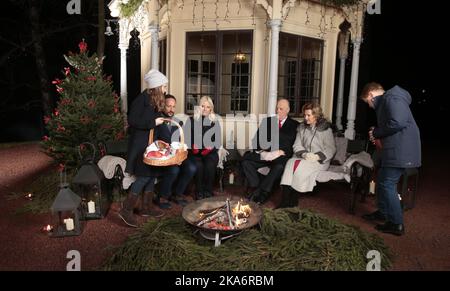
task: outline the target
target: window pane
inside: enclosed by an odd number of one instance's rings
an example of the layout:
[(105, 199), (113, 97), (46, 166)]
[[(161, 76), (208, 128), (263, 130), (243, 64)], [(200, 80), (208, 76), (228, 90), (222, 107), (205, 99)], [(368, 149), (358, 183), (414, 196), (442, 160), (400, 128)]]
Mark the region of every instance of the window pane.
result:
[(236, 37), (238, 35), (234, 32), (224, 32), (223, 35), (223, 44), (222, 53), (225, 54), (234, 54), (238, 51), (239, 47)]
[[(189, 73), (193, 72), (197, 73), (198, 71), (198, 65), (199, 61), (197, 60), (189, 60), (188, 65), (189, 63), (188, 71)], [(192, 55), (191, 57), (193, 57)]]
[(248, 100), (241, 100), (239, 104), (239, 109), (237, 110), (242, 111), (248, 111)]
[[(251, 78), (251, 56), (253, 48), (253, 40), (252, 31), (218, 31), (216, 32), (197, 32), (187, 33), (188, 42), (187, 47), (188, 77), (186, 92), (186, 98), (188, 99), (195, 95), (210, 95), (215, 101), (215, 108), (217, 113), (224, 114), (236, 111), (242, 111), (247, 112), (249, 109), (249, 97), (251, 94), (250, 82)], [(218, 77), (215, 73), (217, 66), (218, 54), (220, 54), (221, 64), (221, 73)], [(186, 100), (188, 113), (192, 107), (193, 100)], [(216, 83), (221, 84), (221, 88), (217, 92)], [(238, 57), (237, 52), (241, 52), (245, 55)], [(221, 47), (216, 47), (217, 43), (221, 43)], [(219, 96), (214, 95), (219, 92)], [(219, 42), (215, 40), (222, 40)]]
[(187, 34), (187, 44), (188, 42), (187, 49), (187, 54), (201, 54), (202, 50), (201, 43), (200, 38), (201, 40), (201, 35), (199, 34)]
[(298, 116), (300, 115), (301, 107), (304, 103), (315, 101), (320, 101), (320, 95), (322, 67), (322, 47), (323, 41), (315, 39), (284, 33), (280, 33), (280, 45), (286, 46), (283, 50), (280, 46), (279, 61), (279, 95), (289, 100), (291, 108), (291, 113)]
[(206, 62), (206, 61), (202, 63), (202, 73), (207, 73), (205, 74), (209, 73), (209, 66), (210, 62)]
[(161, 73), (163, 73), (165, 76), (167, 72), (167, 64), (166, 60), (167, 56), (167, 40), (165, 39), (161, 39), (163, 40), (159, 41), (159, 65)]
[(200, 40), (202, 44), (202, 54), (210, 54), (215, 55), (216, 53), (216, 36), (214, 35), (203, 35), (201, 40)]
[(298, 47), (299, 37), (295, 36), (289, 36), (288, 39), (287, 55), (285, 56), (296, 58), (298, 55)]

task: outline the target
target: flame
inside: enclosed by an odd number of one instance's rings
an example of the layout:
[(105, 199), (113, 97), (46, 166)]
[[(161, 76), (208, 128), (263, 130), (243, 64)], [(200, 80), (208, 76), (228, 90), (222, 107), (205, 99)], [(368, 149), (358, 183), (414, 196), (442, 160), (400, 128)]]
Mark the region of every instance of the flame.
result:
[(42, 231), (46, 232), (50, 232), (54, 229), (53, 228), (52, 226), (48, 224), (47, 226), (43, 227)]
[(241, 203), (242, 199), (240, 202), (239, 200), (237, 204), (232, 210), (232, 216), (234, 217), (234, 221), (235, 227), (239, 227), (240, 225), (246, 223), (247, 221), (246, 217), (247, 218), (249, 217), (252, 211), (250, 205)]
[(241, 204), (241, 201), (238, 201), (237, 205), (232, 209), (232, 215), (239, 218), (248, 218), (250, 215), (252, 211), (252, 210), (249, 204)]

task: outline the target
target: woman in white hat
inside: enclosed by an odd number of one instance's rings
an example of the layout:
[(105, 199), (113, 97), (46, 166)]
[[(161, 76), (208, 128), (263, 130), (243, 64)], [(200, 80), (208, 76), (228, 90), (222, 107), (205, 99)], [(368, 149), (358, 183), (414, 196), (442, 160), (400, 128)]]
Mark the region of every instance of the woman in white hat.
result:
[(161, 217), (165, 213), (153, 206), (152, 202), (155, 177), (151, 167), (143, 163), (143, 155), (148, 144), (149, 133), (151, 129), (163, 123), (163, 118), (158, 114), (163, 110), (165, 103), (165, 93), (167, 90), (168, 78), (157, 70), (152, 69), (145, 75), (144, 79), (149, 87), (136, 97), (131, 106), (128, 117), (129, 131), (129, 138), (127, 158), (127, 162), (125, 171), (131, 175), (136, 175), (136, 180), (131, 186), (127, 198), (123, 203), (122, 208), (119, 213), (119, 217), (128, 225), (133, 227), (137, 227), (137, 223), (133, 213), (133, 209), (138, 199), (140, 192), (144, 192), (141, 215), (146, 216)]

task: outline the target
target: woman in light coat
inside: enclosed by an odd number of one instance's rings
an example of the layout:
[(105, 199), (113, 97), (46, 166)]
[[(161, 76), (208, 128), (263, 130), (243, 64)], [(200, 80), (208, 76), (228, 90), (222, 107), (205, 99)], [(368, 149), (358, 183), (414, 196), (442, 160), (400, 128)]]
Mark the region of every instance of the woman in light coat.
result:
[(312, 103), (308, 103), (303, 106), (302, 111), (304, 115), (304, 122), (298, 126), (296, 139), (293, 147), (294, 153), (294, 157), (289, 160), (285, 167), (281, 182), (283, 190), (282, 200), (279, 207), (294, 207), (298, 205), (298, 198), (295, 191), (302, 192), (311, 192), (316, 184), (316, 178), (318, 173), (323, 170), (327, 170), (336, 151), (335, 142), (330, 123), (324, 118), (320, 105)]

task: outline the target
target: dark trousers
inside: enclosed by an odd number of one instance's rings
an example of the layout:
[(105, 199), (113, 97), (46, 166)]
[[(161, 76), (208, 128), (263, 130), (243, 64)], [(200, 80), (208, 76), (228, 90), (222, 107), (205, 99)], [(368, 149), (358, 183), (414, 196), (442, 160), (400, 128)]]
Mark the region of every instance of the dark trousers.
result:
[(163, 167), (162, 171), (158, 177), (158, 179), (161, 179), (160, 184), (159, 193), (158, 193), (160, 197), (163, 197), (167, 199), (172, 195), (172, 188), (175, 181), (179, 173), (179, 167), (177, 166), (166, 166), (168, 167)]
[(194, 176), (197, 170), (197, 166), (195, 160), (191, 158), (187, 158), (182, 164), (180, 167), (180, 173), (177, 179), (177, 181), (174, 194), (177, 195), (182, 195), (187, 193), (185, 193), (187, 186)]
[[(260, 155), (256, 153), (248, 153), (244, 155), (244, 159), (242, 162), (242, 166), (243, 170), (248, 182), (249, 187), (258, 188), (265, 192), (270, 193), (276, 181), (280, 179), (283, 173), (285, 165), (288, 159), (283, 157), (278, 158), (272, 161), (266, 161), (260, 160)], [(257, 170), (263, 167), (269, 167), (270, 171), (267, 175), (261, 178)]]
[(196, 187), (196, 193), (203, 192), (208, 192), (212, 194), (213, 190), (213, 186), (215, 179), (215, 175), (216, 169), (218, 162), (218, 153), (214, 153), (204, 156), (192, 156), (190, 157), (195, 163), (197, 170), (195, 177)]

